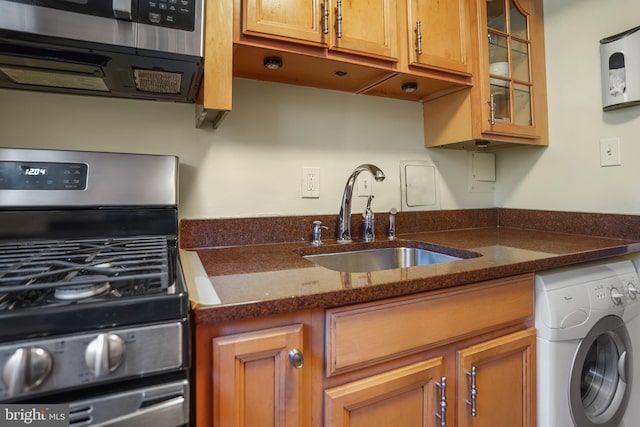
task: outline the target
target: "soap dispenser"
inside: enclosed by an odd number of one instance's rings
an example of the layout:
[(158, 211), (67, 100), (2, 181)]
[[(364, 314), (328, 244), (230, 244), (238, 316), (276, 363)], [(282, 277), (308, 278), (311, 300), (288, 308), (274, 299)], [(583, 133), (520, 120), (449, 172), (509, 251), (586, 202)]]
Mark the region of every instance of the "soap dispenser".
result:
[(374, 196), (370, 195), (368, 199), (365, 211), (363, 213), (363, 240), (366, 242), (371, 242), (375, 240), (375, 234), (374, 225), (375, 221), (374, 214), (371, 208), (371, 203)]

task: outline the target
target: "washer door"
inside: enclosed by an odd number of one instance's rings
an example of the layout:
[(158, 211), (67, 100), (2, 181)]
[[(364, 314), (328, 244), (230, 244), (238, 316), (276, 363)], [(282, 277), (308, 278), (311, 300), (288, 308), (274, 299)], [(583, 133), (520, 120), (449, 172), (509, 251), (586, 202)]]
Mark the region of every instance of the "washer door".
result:
[(606, 316), (597, 322), (580, 344), (577, 350), (571, 370), (569, 396), (571, 414), (576, 427), (617, 427), (626, 409), (631, 391), (632, 367), (632, 354), (631, 341), (625, 325), (622, 319), (616, 316)]

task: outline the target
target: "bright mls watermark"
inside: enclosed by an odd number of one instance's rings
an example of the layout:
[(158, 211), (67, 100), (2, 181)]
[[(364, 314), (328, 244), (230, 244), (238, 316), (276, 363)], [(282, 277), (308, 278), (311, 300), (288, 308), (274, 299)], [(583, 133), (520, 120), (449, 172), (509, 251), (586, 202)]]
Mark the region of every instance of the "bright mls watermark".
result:
[(69, 405), (61, 404), (54, 405), (38, 404), (0, 404), (0, 426), (5, 427), (25, 426), (38, 427), (69, 427)]

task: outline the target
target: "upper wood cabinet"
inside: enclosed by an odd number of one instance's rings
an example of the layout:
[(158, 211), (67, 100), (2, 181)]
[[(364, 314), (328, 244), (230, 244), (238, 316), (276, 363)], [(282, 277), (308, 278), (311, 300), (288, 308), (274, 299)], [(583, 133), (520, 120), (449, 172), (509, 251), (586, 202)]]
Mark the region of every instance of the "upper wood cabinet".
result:
[(207, 123), (211, 123), (215, 129), (232, 108), (233, 49), (233, 3), (226, 1), (220, 1), (206, 0), (205, 5), (205, 18), (204, 71), (196, 106), (195, 116), (196, 126), (200, 127)]
[(371, 56), (394, 61), (398, 60), (397, 9), (396, 0), (371, 0), (366, 2), (349, 0), (337, 0), (333, 2), (326, 0), (325, 4), (329, 5), (330, 10), (334, 13), (333, 20), (329, 19), (330, 48), (335, 50)]
[(307, 43), (319, 45), (323, 44), (324, 40), (323, 28), (321, 27), (323, 10), (321, 0), (242, 0), (242, 34), (296, 41), (300, 43)]
[(444, 96), (424, 103), (425, 134), (425, 146), (430, 147), (449, 146), (475, 149), (479, 147), (493, 148), (508, 143), (544, 146), (548, 144), (548, 129), (542, 0), (474, 0), (472, 9), (476, 16), (477, 30), (475, 34), (478, 55), (475, 62), (472, 88)]
[(368, 2), (335, 0), (294, 0), (290, 1), (276, 0), (242, 0), (242, 35), (257, 36), (308, 44), (326, 46), (332, 50), (394, 61), (398, 60), (397, 9), (395, 0), (373, 0)]
[(430, 0), (408, 0), (407, 23), (409, 50), (409, 65), (429, 68), (471, 75), (471, 65), (467, 57), (468, 43), (472, 26), (470, 21), (469, 10), (469, 0), (452, 0), (448, 1)]

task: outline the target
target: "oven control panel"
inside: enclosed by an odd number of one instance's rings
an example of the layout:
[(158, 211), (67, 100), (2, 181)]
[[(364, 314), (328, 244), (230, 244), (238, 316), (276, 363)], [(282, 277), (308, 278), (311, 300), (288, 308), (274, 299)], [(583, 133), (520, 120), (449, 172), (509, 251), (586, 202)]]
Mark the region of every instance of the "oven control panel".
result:
[(188, 360), (184, 360), (187, 343), (185, 320), (160, 324), (117, 329), (11, 343), (0, 344), (0, 400), (43, 393), (51, 393), (113, 380), (142, 376), (148, 374), (180, 370), (188, 368)]
[(39, 162), (0, 161), (0, 189), (13, 190), (85, 190), (87, 187), (88, 165), (83, 163), (61, 163)]

